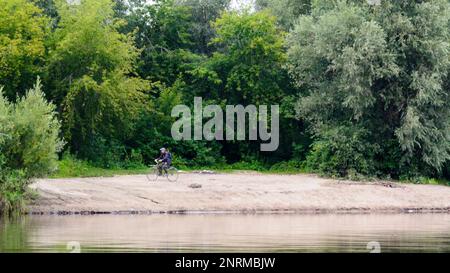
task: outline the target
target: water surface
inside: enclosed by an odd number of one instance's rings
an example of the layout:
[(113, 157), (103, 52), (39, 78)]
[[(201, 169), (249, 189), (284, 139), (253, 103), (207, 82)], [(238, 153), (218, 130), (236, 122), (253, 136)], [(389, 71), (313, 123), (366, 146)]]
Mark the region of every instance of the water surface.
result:
[(381, 252), (450, 252), (450, 214), (389, 214), (375, 215), (371, 214), (355, 215), (299, 215), (295, 214), (277, 215), (270, 214), (254, 215), (166, 215), (108, 215), (86, 216), (29, 216), (14, 220), (0, 220), (0, 252), (69, 252), (70, 249), (83, 252), (369, 252), (366, 245), (371, 241), (380, 245)]

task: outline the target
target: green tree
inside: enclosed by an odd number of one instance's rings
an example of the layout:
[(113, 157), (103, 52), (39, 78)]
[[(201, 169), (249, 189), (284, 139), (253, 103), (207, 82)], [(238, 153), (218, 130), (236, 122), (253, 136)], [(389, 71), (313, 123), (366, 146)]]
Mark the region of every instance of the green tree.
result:
[(59, 105), (62, 112), (64, 135), (70, 145), (72, 151), (84, 157), (94, 160), (100, 159), (114, 149), (110, 146), (117, 146), (118, 155), (120, 149), (123, 154), (123, 142), (132, 134), (134, 122), (145, 106), (144, 102), (146, 97), (145, 92), (149, 89), (148, 82), (135, 75), (135, 63), (140, 53), (134, 45), (134, 37), (130, 34), (122, 34), (117, 30), (124, 24), (123, 20), (114, 18), (113, 3), (109, 0), (84, 0), (77, 4), (69, 4), (63, 1), (58, 3), (58, 12), (61, 18), (52, 38), (51, 49), (47, 75), (47, 81), (52, 89), (48, 95)]
[(239, 14), (235, 12), (225, 13), (213, 23), (213, 25), (218, 35), (211, 41), (222, 49), (213, 55), (211, 61), (224, 85), (224, 92), (221, 97), (227, 98), (228, 103), (259, 104), (268, 104), (279, 101), (283, 96), (285, 84), (286, 76), (282, 67), (285, 61), (285, 55), (283, 45), (284, 32), (279, 30), (275, 25), (276, 18), (268, 13), (264, 12)]
[[(254, 13), (242, 12), (231, 12), (225, 13), (212, 24), (217, 35), (211, 42), (218, 50), (209, 58), (200, 61), (187, 72), (184, 79), (186, 83), (183, 92), (188, 103), (192, 103), (194, 95), (203, 97), (204, 103), (221, 104), (224, 108), (225, 104), (262, 105), (281, 104), (282, 118), (282, 145), (277, 154), (266, 155), (265, 159), (278, 160), (281, 156), (285, 159), (292, 154), (292, 135), (298, 140), (298, 122), (293, 120), (285, 109), (294, 108), (291, 104), (294, 90), (288, 78), (287, 71), (283, 68), (286, 58), (283, 44), (284, 32), (279, 29), (276, 24), (276, 18), (267, 12), (267, 11)], [(243, 160), (251, 160), (255, 157), (263, 157), (259, 153), (259, 142), (232, 142), (222, 141), (223, 153), (229, 161)]]
[(289, 30), (293, 27), (295, 22), (299, 16), (309, 14), (311, 10), (311, 0), (257, 0), (255, 2), (257, 10), (268, 9), (277, 17), (278, 22), (285, 30)]
[(42, 10), (43, 14), (45, 14), (50, 20), (51, 24), (51, 28), (54, 29), (56, 28), (60, 18), (58, 12), (57, 7), (55, 2), (59, 0), (32, 0), (33, 3)]
[(60, 129), (60, 124), (55, 110), (55, 106), (46, 100), (42, 91), (39, 78), (35, 86), (31, 89), (22, 97), (17, 98), (16, 103), (9, 102), (3, 95), (1, 86), (0, 89), (0, 213), (22, 208), (25, 193), (28, 185), (33, 177), (41, 177), (55, 171), (57, 166), (57, 153), (62, 150), (63, 142), (59, 137)]
[(49, 27), (49, 19), (43, 15), (42, 10), (37, 7), (32, 3), (26, 0), (2, 0), (0, 7), (0, 85), (4, 85), (4, 93), (9, 99), (13, 100), (19, 95), (23, 95), (22, 91), (31, 87), (37, 75), (41, 74), (45, 55), (45, 47), (44, 43), (48, 33)]
[(135, 41), (141, 52), (138, 73), (143, 77), (152, 80), (152, 107), (141, 113), (140, 117), (135, 126), (138, 128), (126, 143), (134, 150), (140, 152), (145, 162), (149, 163), (153, 160), (162, 146), (170, 147), (175, 156), (176, 165), (197, 166), (213, 164), (221, 161), (218, 144), (193, 141), (174, 141), (171, 136), (171, 125), (175, 120), (170, 116), (172, 107), (183, 102), (186, 98), (191, 98), (190, 90), (195, 87), (187, 85), (184, 81), (190, 71), (207, 58), (196, 54), (202, 51), (199, 46), (201, 42), (193, 38), (196, 22), (192, 15), (196, 13), (189, 3), (169, 0), (156, 1), (151, 4), (145, 1), (135, 0), (131, 1), (120, 1), (115, 11), (118, 16), (126, 20), (128, 24), (120, 29), (124, 33), (136, 32)]
[(191, 13), (192, 22), (189, 29), (194, 43), (193, 51), (197, 53), (210, 55), (216, 50), (210, 42), (215, 35), (215, 32), (211, 24), (213, 22), (220, 17), (222, 13), (228, 9), (230, 5), (230, 0), (177, 0), (176, 3), (180, 5), (188, 7)]
[(2, 135), (0, 139), (0, 151), (4, 158), (3, 166), (9, 169), (22, 170), (26, 172), (27, 177), (39, 177), (48, 174), (56, 169), (57, 152), (61, 150), (63, 143), (59, 138), (60, 126), (55, 110), (55, 106), (46, 100), (41, 89), (42, 88), (39, 78), (34, 87), (30, 90), (14, 104), (7, 101), (3, 95), (0, 95), (0, 119), (2, 122), (0, 129)]
[(140, 50), (140, 60), (138, 70), (139, 75), (154, 82), (158, 81), (168, 86), (172, 85), (176, 80), (180, 73), (184, 72), (184, 65), (191, 62), (191, 59), (196, 57), (192, 52), (194, 43), (190, 31), (192, 24), (192, 19), (190, 10), (188, 7), (175, 4), (173, 0), (157, 0), (150, 4), (145, 1), (135, 0), (122, 5), (128, 12), (121, 12), (123, 19), (127, 21), (127, 25), (120, 30), (125, 33), (131, 33), (136, 31), (135, 40), (135, 44)]
[[(378, 163), (377, 170), (395, 175), (432, 174), (440, 171), (446, 161), (450, 159), (450, 101), (446, 86), (450, 64), (449, 15), (450, 3), (446, 0), (425, 1), (381, 1), (381, 5), (370, 5), (365, 1), (318, 1), (310, 16), (302, 16), (289, 36), (288, 43), (289, 70), (296, 84), (304, 90), (298, 105), (299, 117), (309, 120), (317, 139), (329, 139), (330, 131), (336, 132), (335, 128), (344, 126), (347, 137), (351, 136), (350, 131), (354, 131), (353, 136), (367, 147), (380, 146), (378, 153), (373, 147), (361, 153), (367, 158)], [(340, 149), (354, 150), (351, 146), (343, 145), (330, 152), (336, 155)], [(363, 169), (355, 165), (347, 165), (347, 169), (354, 168), (359, 172)], [(322, 6), (318, 4), (327, 2)]]

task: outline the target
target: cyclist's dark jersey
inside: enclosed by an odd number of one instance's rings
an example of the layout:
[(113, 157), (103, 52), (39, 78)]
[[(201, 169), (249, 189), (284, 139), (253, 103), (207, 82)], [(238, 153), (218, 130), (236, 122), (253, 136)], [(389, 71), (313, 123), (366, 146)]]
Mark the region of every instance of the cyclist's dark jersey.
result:
[(162, 155), (161, 155), (159, 159), (163, 162), (169, 164), (167, 165), (171, 165), (172, 161), (172, 156), (170, 152), (168, 152), (166, 153)]

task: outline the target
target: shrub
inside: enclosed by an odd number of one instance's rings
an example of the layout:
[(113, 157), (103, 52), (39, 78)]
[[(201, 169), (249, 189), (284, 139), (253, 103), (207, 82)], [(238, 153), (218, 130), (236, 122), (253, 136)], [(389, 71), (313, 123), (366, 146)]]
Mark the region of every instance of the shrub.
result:
[(56, 170), (57, 162), (57, 153), (63, 148), (63, 142), (59, 138), (60, 123), (57, 119), (54, 104), (47, 102), (41, 89), (39, 78), (35, 86), (27, 92), (25, 96), (19, 99), (12, 109), (10, 117), (14, 128), (9, 132), (10, 137), (6, 144), (4, 149), (7, 161), (7, 165), (12, 169), (23, 169), (28, 177), (40, 177)]
[(340, 127), (326, 128), (322, 129), (318, 136), (318, 140), (314, 142), (311, 152), (307, 157), (307, 167), (311, 169), (327, 175), (343, 177), (363, 175), (373, 175), (376, 170), (374, 157), (379, 150), (378, 145), (370, 143), (367, 139), (368, 133), (365, 129), (347, 126), (338, 126)]
[(16, 170), (0, 169), (0, 213), (5, 212), (19, 211), (23, 208), (25, 191), (26, 187), (30, 181), (23, 170)]
[(22, 197), (31, 178), (44, 176), (57, 169), (57, 153), (61, 150), (63, 143), (58, 136), (59, 134), (60, 124), (56, 117), (54, 105), (46, 101), (41, 90), (41, 86), (39, 78), (34, 87), (28, 91), (24, 97), (18, 98), (15, 104), (10, 103), (3, 95), (0, 88), (0, 202), (4, 208), (9, 210), (19, 204)]
[(125, 158), (126, 153), (126, 149), (124, 145), (119, 141), (111, 137), (109, 139), (99, 134), (93, 134), (88, 139), (87, 143), (83, 144), (84, 148), (79, 150), (77, 154), (76, 154), (78, 158), (89, 161), (95, 166), (105, 168), (116, 168), (120, 167), (123, 162)]

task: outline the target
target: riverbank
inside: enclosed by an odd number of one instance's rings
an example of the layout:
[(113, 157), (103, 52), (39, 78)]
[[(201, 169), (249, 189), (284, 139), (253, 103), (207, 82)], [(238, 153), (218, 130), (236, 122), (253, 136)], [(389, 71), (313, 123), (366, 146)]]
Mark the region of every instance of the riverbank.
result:
[(450, 187), (435, 185), (420, 185), (385, 182), (352, 182), (320, 178), (314, 175), (272, 175), (249, 172), (245, 173), (215, 174), (184, 173), (180, 175), (178, 182), (173, 183), (163, 179), (156, 182), (149, 182), (144, 175), (134, 175), (107, 177), (61, 179), (41, 179), (29, 186), (38, 193), (38, 197), (28, 206), (28, 214), (97, 214), (110, 213), (114, 214), (180, 213), (207, 213), (211, 212), (248, 213), (266, 212), (271, 213), (279, 212), (318, 213), (361, 213), (384, 212), (450, 212)]

